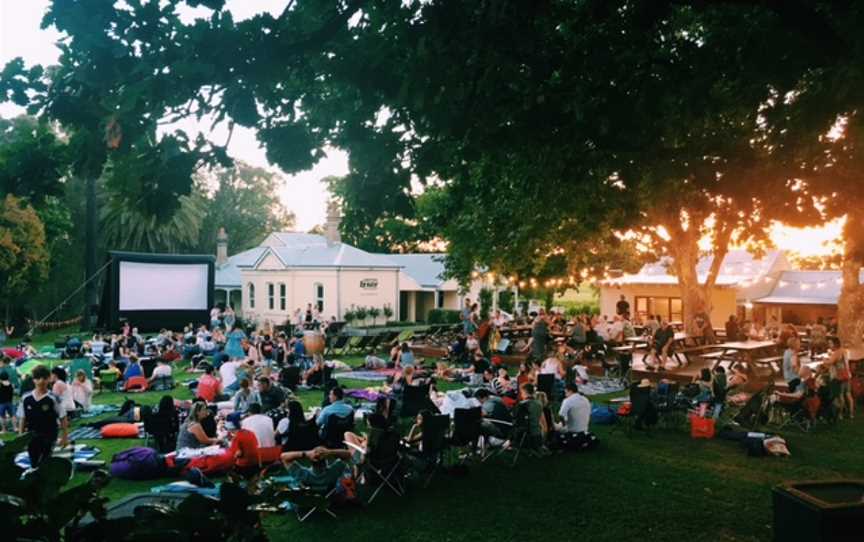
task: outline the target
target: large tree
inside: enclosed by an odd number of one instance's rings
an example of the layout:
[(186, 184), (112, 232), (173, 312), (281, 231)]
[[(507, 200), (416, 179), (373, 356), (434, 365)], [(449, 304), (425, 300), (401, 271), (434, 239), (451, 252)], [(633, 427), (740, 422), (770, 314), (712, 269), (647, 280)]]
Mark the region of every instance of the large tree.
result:
[(295, 226), (295, 216), (281, 202), (279, 193), (284, 181), (277, 173), (238, 161), (231, 167), (200, 173), (198, 179), (199, 189), (203, 191), (206, 204), (206, 214), (203, 219), (196, 249), (202, 253), (214, 253), (216, 246), (216, 237), (219, 229), (224, 227), (229, 237), (229, 248), (233, 254), (256, 246), (271, 232), (290, 230)]
[(0, 203), (0, 288), (3, 292), (5, 303), (5, 320), (9, 319), (11, 306), (30, 289), (36, 287), (46, 279), (50, 257), (46, 248), (45, 229), (37, 213), (29, 203), (9, 194)]

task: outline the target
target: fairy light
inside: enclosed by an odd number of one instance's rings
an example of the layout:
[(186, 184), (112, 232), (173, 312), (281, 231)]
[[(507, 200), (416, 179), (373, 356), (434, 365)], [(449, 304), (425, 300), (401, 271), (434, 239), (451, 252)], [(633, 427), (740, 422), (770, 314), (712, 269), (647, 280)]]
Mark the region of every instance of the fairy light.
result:
[(788, 282), (784, 281), (780, 280), (782, 281), (779, 281), (779, 286), (780, 288), (784, 288), (788, 286), (789, 284)]
[(800, 289), (803, 291), (809, 290), (811, 286), (810, 284), (803, 283), (801, 284), (800, 285)]
[(839, 278), (835, 279), (835, 284), (840, 285), (842, 285), (843, 281), (843, 279), (842, 278)]

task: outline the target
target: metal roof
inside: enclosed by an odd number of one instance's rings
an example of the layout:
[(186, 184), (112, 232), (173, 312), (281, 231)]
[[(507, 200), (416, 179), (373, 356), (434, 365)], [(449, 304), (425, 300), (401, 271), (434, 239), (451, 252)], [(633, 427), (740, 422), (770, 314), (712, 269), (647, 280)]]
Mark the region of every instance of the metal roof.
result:
[[(782, 256), (782, 251), (772, 251), (767, 253), (763, 259), (756, 259), (747, 250), (733, 250), (728, 252), (724, 259), (716, 282), (716, 286), (736, 286), (744, 282), (751, 282), (762, 277), (771, 271), (778, 258)], [(664, 257), (654, 263), (646, 264), (637, 274), (628, 274), (602, 282), (606, 284), (644, 284), (675, 285), (679, 283), (677, 277), (669, 273), (669, 269), (672, 264), (672, 258)], [(704, 284), (713, 261), (713, 256), (707, 256), (700, 259), (697, 268), (698, 280)]]
[[(840, 271), (785, 271), (780, 276), (769, 295), (754, 300), (755, 303), (772, 304), (796, 304), (837, 305), (842, 285), (842, 275)], [(864, 282), (864, 269), (859, 276)]]
[(421, 288), (441, 288), (447, 280), (444, 277), (445, 267), (444, 262), (445, 254), (389, 254), (380, 256), (385, 257), (401, 267), (403, 272), (413, 279)]

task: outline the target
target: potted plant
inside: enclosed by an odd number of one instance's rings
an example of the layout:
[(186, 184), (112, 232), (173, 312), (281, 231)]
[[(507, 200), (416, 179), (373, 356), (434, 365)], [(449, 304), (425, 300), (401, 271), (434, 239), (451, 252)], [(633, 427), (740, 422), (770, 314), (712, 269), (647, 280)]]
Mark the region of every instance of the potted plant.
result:
[(372, 318), (373, 322), (373, 328), (376, 324), (377, 318), (381, 313), (381, 309), (380, 309), (376, 307), (370, 307), (368, 310), (368, 315)]
[(385, 318), (385, 324), (394, 316), (394, 312), (391, 306), (388, 304), (383, 307), (383, 314)]
[(355, 315), (357, 320), (361, 321), (361, 325), (365, 325), (365, 323), (368, 313), (366, 307), (359, 306), (355, 311)]

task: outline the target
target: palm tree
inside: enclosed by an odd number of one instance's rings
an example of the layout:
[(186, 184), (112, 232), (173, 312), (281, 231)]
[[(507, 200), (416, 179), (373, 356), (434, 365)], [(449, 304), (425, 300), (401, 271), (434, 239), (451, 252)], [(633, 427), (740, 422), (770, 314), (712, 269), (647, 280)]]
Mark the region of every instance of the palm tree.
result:
[(137, 251), (175, 253), (195, 246), (199, 238), (200, 228), (206, 212), (206, 203), (203, 197), (197, 192), (179, 197), (179, 207), (168, 219), (161, 219), (142, 210), (139, 205), (116, 192), (107, 192), (101, 205), (100, 220), (106, 244), (109, 248)]

